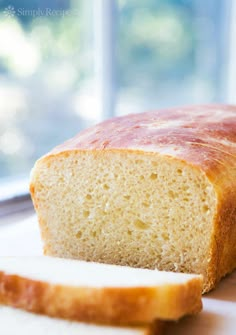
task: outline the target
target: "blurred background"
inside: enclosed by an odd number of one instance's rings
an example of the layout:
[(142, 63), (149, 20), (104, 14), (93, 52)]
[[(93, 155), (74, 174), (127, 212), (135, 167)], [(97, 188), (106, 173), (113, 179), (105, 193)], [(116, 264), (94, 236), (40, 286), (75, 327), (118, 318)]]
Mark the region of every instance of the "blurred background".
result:
[(61, 142), (74, 135), (84, 128), (111, 116), (179, 105), (219, 102), (234, 102), (234, 91), (236, 79), (235, 66), (236, 53), (233, 44), (236, 17), (235, 2), (228, 0), (148, 0), (144, 1), (130, 0), (56, 0), (52, 1), (40, 0), (0, 0), (0, 179), (27, 177), (36, 159)]

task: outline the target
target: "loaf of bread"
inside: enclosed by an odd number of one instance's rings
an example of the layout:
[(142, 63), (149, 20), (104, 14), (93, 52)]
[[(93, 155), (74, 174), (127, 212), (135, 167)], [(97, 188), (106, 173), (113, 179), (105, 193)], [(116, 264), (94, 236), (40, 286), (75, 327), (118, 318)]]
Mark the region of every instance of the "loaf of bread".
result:
[(75, 322), (35, 314), (20, 310), (12, 307), (0, 306), (0, 313), (1, 335), (17, 335), (15, 334), (23, 335), (161, 335), (163, 332), (163, 328), (164, 324), (158, 322), (153, 325), (136, 327), (122, 327), (97, 325)]
[(33, 312), (66, 319), (86, 322), (110, 324), (128, 324), (133, 325), (151, 323), (156, 319), (175, 320), (187, 314), (194, 314), (200, 311), (202, 307), (201, 297), (202, 277), (198, 275), (183, 274), (163, 272), (157, 270), (139, 269), (127, 267), (42, 256), (40, 257), (0, 257), (0, 304), (3, 304), (24, 309)]
[(33, 170), (30, 189), (40, 224), (45, 254), (66, 257), (146, 268), (157, 268), (161, 270), (203, 274), (204, 280), (204, 292), (213, 288), (220, 279), (236, 267), (236, 107), (216, 105), (190, 107), (151, 112), (115, 118), (104, 122), (84, 131), (37, 161)]

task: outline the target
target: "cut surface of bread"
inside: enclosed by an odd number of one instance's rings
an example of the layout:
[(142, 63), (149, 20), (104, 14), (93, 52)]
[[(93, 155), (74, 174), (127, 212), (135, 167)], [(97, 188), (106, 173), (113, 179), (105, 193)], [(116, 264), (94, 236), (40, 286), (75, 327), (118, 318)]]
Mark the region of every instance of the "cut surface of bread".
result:
[(0, 258), (0, 303), (38, 313), (73, 320), (89, 322), (115, 324), (138, 324), (149, 323), (157, 319), (175, 320), (187, 314), (193, 314), (199, 312), (202, 307), (201, 297), (202, 277), (198, 275), (194, 275), (162, 272), (155, 270), (142, 269), (104, 264), (85, 262), (44, 256), (39, 257), (12, 257)]
[(157, 323), (153, 326), (133, 327), (121, 327), (97, 325), (82, 323), (59, 319), (31, 313), (14, 308), (0, 305), (0, 314), (1, 334), (8, 335), (49, 335), (161, 335), (164, 324), (163, 322)]
[(161, 270), (202, 274), (204, 278), (204, 291), (208, 291), (216, 285), (220, 278), (236, 267), (236, 106), (199, 106), (131, 115), (109, 120), (82, 132), (77, 136), (58, 147), (38, 161), (33, 169), (31, 183), (31, 194), (39, 219), (45, 254), (55, 256), (73, 258), (145, 268), (157, 268)]

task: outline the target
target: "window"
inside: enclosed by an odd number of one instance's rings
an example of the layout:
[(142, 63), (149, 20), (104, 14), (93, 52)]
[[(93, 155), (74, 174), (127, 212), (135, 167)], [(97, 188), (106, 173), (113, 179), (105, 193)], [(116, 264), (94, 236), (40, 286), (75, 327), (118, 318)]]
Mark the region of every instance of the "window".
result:
[(231, 1), (215, 0), (204, 1), (194, 0), (149, 0), (145, 1), (125, 0), (81, 0), (77, 1), (61, 0), (50, 1), (42, 0), (2, 0), (0, 7), (0, 178), (9, 178), (27, 176), (36, 159), (56, 145), (75, 134), (83, 128), (110, 116), (178, 105), (199, 103), (224, 102), (229, 92), (225, 92), (228, 71), (229, 48), (231, 22), (230, 17)]
[(24, 1), (13, 0), (1, 2), (0, 33), (0, 74), (1, 78), (0, 85), (0, 176), (2, 177), (28, 174), (35, 160), (51, 148), (72, 135), (82, 128), (88, 125), (88, 120), (83, 117), (82, 110), (86, 97), (92, 89), (93, 71), (93, 57), (92, 36), (93, 28), (90, 23), (93, 21), (92, 2), (88, 1), (52, 1), (49, 6), (47, 1)]
[(203, 1), (195, 0), (164, 0), (160, 1), (150, 0), (143, 2), (119, 0), (118, 5), (118, 20), (117, 53), (118, 57), (117, 70), (118, 85), (117, 94), (117, 113), (121, 114), (159, 108), (190, 104), (218, 102), (225, 100), (225, 77), (228, 53), (229, 17), (230, 1), (214, 0)]

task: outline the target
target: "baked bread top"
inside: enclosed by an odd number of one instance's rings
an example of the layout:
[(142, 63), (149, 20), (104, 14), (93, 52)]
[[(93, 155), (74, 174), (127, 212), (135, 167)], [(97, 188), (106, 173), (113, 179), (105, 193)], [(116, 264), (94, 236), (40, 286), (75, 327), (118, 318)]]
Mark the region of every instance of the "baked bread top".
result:
[(103, 150), (112, 149), (129, 150), (150, 152), (164, 154), (185, 160), (194, 165), (199, 166), (206, 172), (213, 168), (219, 170), (227, 164), (235, 163), (236, 157), (236, 106), (228, 105), (201, 105), (165, 110), (161, 110), (123, 116), (110, 119), (83, 131), (73, 138), (58, 146), (50, 154), (56, 154), (60, 152), (74, 150)]

